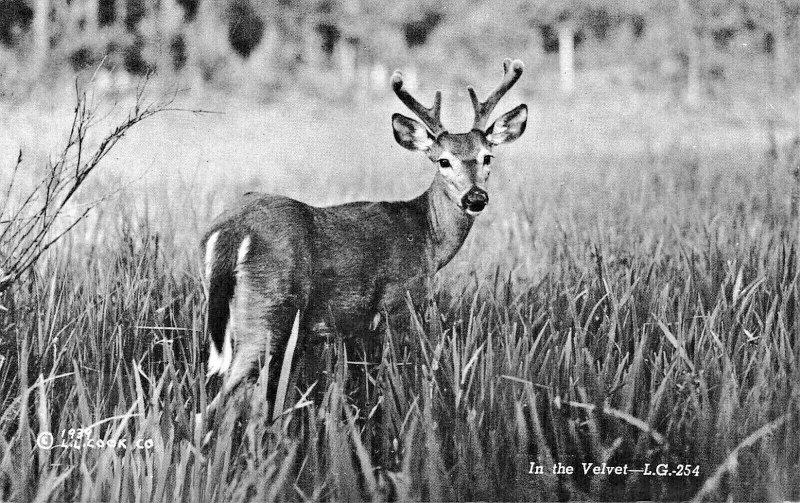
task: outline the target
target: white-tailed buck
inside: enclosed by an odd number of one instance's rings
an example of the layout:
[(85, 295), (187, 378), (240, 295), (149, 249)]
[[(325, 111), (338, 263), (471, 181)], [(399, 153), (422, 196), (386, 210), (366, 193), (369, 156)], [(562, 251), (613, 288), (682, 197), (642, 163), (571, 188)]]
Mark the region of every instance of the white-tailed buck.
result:
[(273, 401), (280, 364), (295, 318), (299, 315), (300, 346), (325, 340), (332, 333), (378, 337), (374, 330), (385, 321), (381, 313), (407, 315), (406, 292), (416, 304), (423, 300), (428, 279), (452, 259), (466, 238), (476, 217), (489, 203), (487, 185), (495, 146), (515, 140), (526, 130), (527, 107), (523, 104), (502, 115), (487, 129), (488, 118), (500, 99), (516, 83), (523, 71), (522, 61), (505, 59), (502, 83), (481, 103), (472, 87), (468, 88), (475, 114), (472, 129), (465, 133), (449, 133), (440, 121), (441, 92), (436, 92), (432, 108), (423, 107), (403, 86), (403, 76), (397, 71), (390, 80), (395, 94), (423, 123), (399, 114), (392, 115), (395, 140), (406, 149), (423, 152), (433, 163), (437, 171), (430, 186), (422, 195), (407, 201), (385, 202), (356, 202), (320, 208), (278, 195), (247, 193), (239, 203), (216, 219), (202, 240), (208, 300), (207, 321), (211, 339), (208, 374), (224, 375), (223, 394), (228, 392), (253, 371), (256, 363), (269, 350), (272, 355), (267, 400)]

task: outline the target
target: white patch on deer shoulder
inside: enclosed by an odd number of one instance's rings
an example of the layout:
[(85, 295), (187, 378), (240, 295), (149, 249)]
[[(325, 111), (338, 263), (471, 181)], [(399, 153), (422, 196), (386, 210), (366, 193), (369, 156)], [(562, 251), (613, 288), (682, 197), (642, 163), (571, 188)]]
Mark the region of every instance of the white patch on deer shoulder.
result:
[(210, 279), (213, 269), (215, 255), (215, 250), (217, 241), (219, 237), (220, 231), (217, 231), (210, 235), (206, 243), (205, 258), (205, 286), (208, 287), (208, 283)]
[(242, 241), (238, 249), (237, 255), (236, 270), (238, 271), (243, 264), (249, 252), (251, 241), (250, 235), (246, 235)]
[(381, 321), (381, 313), (377, 312), (372, 319), (368, 329), (371, 331), (376, 331)]

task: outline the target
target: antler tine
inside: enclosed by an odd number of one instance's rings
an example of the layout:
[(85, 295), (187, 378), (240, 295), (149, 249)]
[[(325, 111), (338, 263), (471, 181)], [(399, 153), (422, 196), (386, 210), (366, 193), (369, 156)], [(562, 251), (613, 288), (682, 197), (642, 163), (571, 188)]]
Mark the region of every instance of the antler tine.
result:
[(494, 108), (507, 91), (515, 84), (522, 74), (524, 67), (523, 61), (506, 58), (503, 62), (504, 75), (502, 81), (488, 97), (485, 102), (480, 102), (473, 87), (468, 87), (468, 91), (470, 96), (475, 113), (473, 128), (481, 130), (485, 128), (489, 118)]
[(431, 131), (436, 136), (446, 131), (440, 120), (442, 96), (441, 91), (436, 91), (433, 105), (431, 108), (427, 108), (414, 98), (403, 86), (403, 78), (402, 74), (399, 70), (394, 72), (391, 79), (391, 84), (394, 91), (398, 97), (410, 110), (416, 114)]

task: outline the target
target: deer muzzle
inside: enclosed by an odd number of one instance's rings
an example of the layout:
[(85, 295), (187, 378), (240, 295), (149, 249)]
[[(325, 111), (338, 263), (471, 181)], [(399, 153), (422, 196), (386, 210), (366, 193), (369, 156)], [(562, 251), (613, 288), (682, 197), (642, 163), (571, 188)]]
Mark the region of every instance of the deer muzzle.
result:
[(473, 213), (480, 213), (485, 208), (489, 201), (489, 197), (487, 192), (475, 186), (473, 186), (462, 198), (461, 204), (464, 209)]

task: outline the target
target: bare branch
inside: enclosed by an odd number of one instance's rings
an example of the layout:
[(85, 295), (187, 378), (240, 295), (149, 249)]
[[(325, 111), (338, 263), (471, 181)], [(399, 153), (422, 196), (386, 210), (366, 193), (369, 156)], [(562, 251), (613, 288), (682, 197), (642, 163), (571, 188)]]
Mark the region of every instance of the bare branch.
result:
[[(11, 201), (12, 190), (16, 187), (16, 176), (22, 162), (22, 152), (18, 157), (12, 176), (5, 191), (7, 197), (0, 207), (0, 293), (6, 290), (32, 268), (44, 253), (77, 225), (96, 207), (97, 201), (91, 203), (76, 217), (67, 217), (65, 210), (83, 184), (118, 142), (133, 127), (144, 120), (164, 111), (187, 111), (193, 113), (210, 113), (203, 110), (187, 110), (171, 107), (177, 92), (157, 102), (145, 103), (150, 76), (137, 84), (134, 106), (128, 116), (101, 139), (95, 148), (88, 144), (89, 131), (99, 124), (95, 109), (91, 103), (91, 95), (81, 90), (76, 81), (76, 105), (73, 112), (73, 118), (62, 152), (53, 160), (49, 161), (46, 175), (17, 203)], [(67, 224), (58, 231), (55, 226), (65, 217), (69, 219)]]

